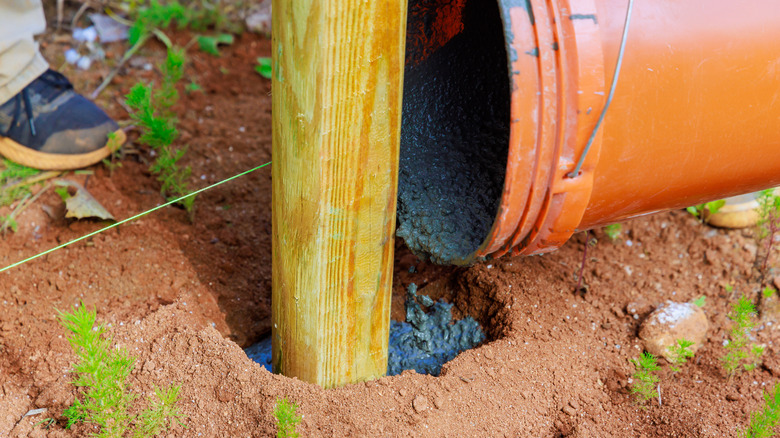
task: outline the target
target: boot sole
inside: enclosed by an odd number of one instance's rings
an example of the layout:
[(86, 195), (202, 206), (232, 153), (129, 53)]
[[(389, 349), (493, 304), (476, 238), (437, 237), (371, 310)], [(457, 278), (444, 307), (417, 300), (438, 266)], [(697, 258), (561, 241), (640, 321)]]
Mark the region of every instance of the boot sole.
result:
[(19, 144), (9, 138), (0, 138), (0, 155), (10, 160), (22, 165), (42, 170), (72, 170), (87, 167), (97, 163), (107, 157), (124, 143), (126, 139), (126, 135), (123, 130), (119, 129), (114, 132), (114, 139), (101, 148), (84, 154), (55, 154), (37, 151)]

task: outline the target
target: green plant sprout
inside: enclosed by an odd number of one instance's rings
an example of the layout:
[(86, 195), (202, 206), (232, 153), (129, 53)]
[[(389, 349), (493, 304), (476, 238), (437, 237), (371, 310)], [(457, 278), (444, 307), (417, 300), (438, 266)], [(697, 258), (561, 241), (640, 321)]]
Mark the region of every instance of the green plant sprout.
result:
[(762, 294), (763, 298), (769, 298), (775, 294), (776, 292), (777, 291), (773, 288), (771, 287), (767, 287), (762, 290)]
[(700, 308), (704, 306), (706, 302), (706, 296), (703, 295), (698, 298), (692, 301), (693, 304)]
[(668, 347), (668, 351), (670, 352), (670, 368), (674, 373), (681, 372), (681, 366), (687, 362), (689, 358), (693, 358), (694, 354), (691, 348), (694, 344), (694, 342), (684, 339), (677, 339), (675, 345)]
[(618, 223), (614, 224), (611, 224), (604, 227), (603, 229), (605, 233), (610, 239), (612, 242), (620, 238), (621, 231), (622, 229), (622, 225)]
[(715, 214), (725, 205), (726, 201), (724, 200), (717, 200), (685, 208), (687, 211), (699, 220), (702, 224), (706, 222), (708, 216)]
[(33, 187), (59, 175), (56, 171), (44, 172), (21, 165), (6, 159), (4, 159), (0, 169), (0, 207), (13, 206), (10, 212), (0, 216), (0, 233), (4, 234), (9, 231), (18, 232), (18, 224), (17, 219), (22, 212), (36, 201), (50, 186), (49, 183), (45, 185), (33, 195)]
[(154, 391), (155, 397), (151, 400), (149, 408), (141, 413), (138, 417), (138, 423), (133, 434), (134, 438), (139, 438), (155, 436), (167, 430), (171, 427), (171, 422), (174, 418), (179, 424), (184, 426), (180, 419), (184, 416), (179, 411), (176, 404), (181, 386), (172, 386), (167, 389), (162, 389), (154, 385)]
[(18, 231), (18, 224), (16, 220), (10, 215), (0, 215), (0, 231), (4, 234), (9, 230), (15, 233)]
[(201, 51), (208, 53), (214, 56), (220, 56), (219, 46), (220, 44), (229, 45), (233, 44), (234, 40), (233, 35), (224, 33), (213, 36), (209, 36), (201, 35), (196, 38), (199, 47)]
[(753, 345), (749, 343), (751, 330), (756, 326), (755, 318), (756, 312), (753, 303), (743, 295), (737, 302), (732, 305), (732, 310), (727, 317), (732, 320), (733, 324), (728, 344), (725, 346), (727, 354), (720, 358), (730, 380), (739, 370), (751, 371), (757, 367), (760, 363), (760, 358), (763, 354), (765, 347)]
[(53, 418), (49, 417), (42, 419), (33, 425), (33, 429), (39, 426), (43, 426), (43, 429), (47, 430), (57, 421)]
[(207, 0), (191, 1), (186, 2), (186, 6), (176, 1), (169, 1), (161, 2), (154, 0), (147, 2), (143, 0), (133, 1), (129, 4), (120, 2), (120, 7), (127, 12), (131, 20), (125, 19), (106, 9), (109, 16), (118, 22), (128, 26), (128, 40), (130, 47), (125, 53), (117, 65), (104, 79), (101, 83), (90, 95), (90, 99), (95, 99), (111, 82), (122, 66), (132, 58), (153, 35), (170, 49), (173, 45), (172, 41), (163, 31), (175, 23), (179, 29), (188, 28), (195, 30), (204, 30), (209, 27), (228, 30), (233, 33), (240, 33), (240, 25), (232, 23), (222, 14), (218, 4), (213, 4)]
[(100, 426), (98, 437), (120, 437), (130, 425), (132, 420), (128, 410), (135, 396), (128, 391), (126, 380), (133, 368), (135, 362), (125, 351), (111, 349), (111, 337), (104, 337), (105, 328), (102, 324), (96, 326), (96, 312), (86, 310), (83, 304), (75, 308), (72, 313), (59, 312), (61, 324), (72, 334), (68, 339), (77, 358), (74, 371), (77, 376), (73, 382), (74, 386), (81, 388), (81, 398), (76, 398), (73, 405), (63, 413), (68, 419), (67, 428), (80, 421), (86, 421)]
[(757, 201), (759, 205), (759, 219), (757, 225), (756, 240), (758, 245), (762, 250), (760, 256), (757, 252), (755, 266), (758, 267), (760, 259), (760, 281), (762, 284), (767, 272), (769, 259), (773, 251), (775, 237), (780, 233), (780, 196), (776, 195), (774, 189), (769, 189), (760, 192)]
[(73, 384), (80, 389), (80, 393), (71, 406), (64, 410), (63, 414), (67, 419), (67, 429), (79, 422), (87, 422), (99, 426), (100, 430), (92, 436), (117, 438), (122, 437), (134, 425), (134, 437), (144, 437), (164, 431), (170, 426), (170, 418), (180, 418), (176, 404), (179, 388), (173, 387), (164, 391), (154, 388), (157, 399), (150, 402), (150, 407), (135, 417), (128, 412), (137, 396), (130, 392), (127, 379), (133, 369), (135, 361), (125, 350), (112, 348), (112, 338), (106, 335), (106, 328), (101, 324), (96, 324), (96, 310), (88, 311), (82, 303), (70, 312), (58, 311), (61, 324), (70, 332), (68, 339), (77, 358), (74, 368), (75, 377)]
[(165, 30), (175, 24), (178, 29), (189, 28), (200, 32), (210, 27), (221, 28), (228, 24), (226, 18), (218, 8), (205, 2), (189, 2), (186, 6), (177, 1), (160, 2), (153, 0), (144, 5), (136, 5), (132, 10), (134, 18), (128, 32), (128, 42), (132, 46), (141, 41), (156, 29)]
[(31, 179), (41, 173), (41, 171), (24, 166), (7, 159), (3, 159), (0, 174), (0, 207), (7, 206), (20, 199), (26, 195), (31, 193), (31, 187), (36, 183), (26, 183)]
[(187, 94), (191, 94), (197, 92), (202, 92), (203, 90), (201, 86), (197, 83), (195, 81), (191, 81), (190, 83), (185, 86), (185, 91)]
[(757, 368), (761, 363), (761, 358), (765, 351), (765, 346), (759, 345), (751, 345), (750, 350), (750, 355), (747, 357), (750, 361), (743, 366), (746, 371), (751, 371)]
[(764, 397), (765, 403), (762, 409), (751, 414), (749, 426), (739, 435), (744, 438), (768, 438), (774, 436), (774, 430), (780, 423), (780, 383), (776, 383), (770, 392), (764, 392)]
[(255, 71), (263, 77), (267, 79), (272, 79), (272, 59), (269, 57), (258, 57), (257, 60), (257, 64), (255, 67)]
[(122, 167), (121, 159), (123, 155), (122, 145), (117, 138), (117, 134), (114, 132), (108, 133), (108, 140), (107, 144), (110, 148), (111, 152), (110, 156), (102, 160), (102, 162), (109, 171), (109, 175), (113, 175), (113, 172), (118, 168)]
[(630, 390), (632, 394), (636, 394), (642, 404), (649, 400), (659, 396), (656, 388), (659, 378), (653, 373), (659, 370), (656, 357), (649, 352), (643, 352), (638, 359), (630, 359), (634, 365), (636, 370), (632, 377), (634, 381)]
[(294, 403), (289, 402), (286, 398), (280, 398), (277, 402), (274, 408), (274, 413), (277, 423), (277, 438), (297, 438), (299, 435), (296, 429), (302, 418), (297, 413), (298, 406)]
[[(155, 90), (152, 86), (141, 83), (136, 84), (126, 96), (126, 103), (132, 109), (131, 118), (143, 133), (138, 140), (153, 149), (157, 157), (149, 168), (161, 183), (161, 193), (170, 199), (186, 195), (193, 191), (187, 186), (192, 170), (188, 167), (180, 168), (178, 163), (186, 152), (186, 147), (177, 149), (171, 144), (178, 138), (177, 122), (171, 108), (177, 102), (179, 96), (175, 85), (182, 78), (185, 59), (184, 50), (170, 49), (162, 67), (163, 79), (159, 88)], [(179, 202), (192, 217), (195, 197), (191, 196)]]

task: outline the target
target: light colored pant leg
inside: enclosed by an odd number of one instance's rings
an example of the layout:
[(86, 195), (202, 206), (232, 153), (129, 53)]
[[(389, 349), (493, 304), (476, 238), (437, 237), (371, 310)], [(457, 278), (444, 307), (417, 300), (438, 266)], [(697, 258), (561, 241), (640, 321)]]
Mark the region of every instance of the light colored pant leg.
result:
[(46, 25), (41, 0), (0, 0), (0, 104), (3, 104), (19, 92), (47, 69), (48, 65), (38, 50), (38, 44), (33, 40), (33, 35), (44, 32)]

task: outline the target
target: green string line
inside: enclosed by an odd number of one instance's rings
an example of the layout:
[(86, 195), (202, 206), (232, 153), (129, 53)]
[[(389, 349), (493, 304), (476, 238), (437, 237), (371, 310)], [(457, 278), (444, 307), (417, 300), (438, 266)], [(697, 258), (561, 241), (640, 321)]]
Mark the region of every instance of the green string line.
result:
[(223, 180), (176, 199), (174, 199), (158, 206), (98, 230), (55, 247), (0, 269), (0, 273), (4, 272), (8, 270), (63, 248), (72, 244), (88, 238), (123, 224), (139, 218), (155, 211), (215, 187), (219, 185), (260, 169), (272, 163), (270, 161), (266, 163)]

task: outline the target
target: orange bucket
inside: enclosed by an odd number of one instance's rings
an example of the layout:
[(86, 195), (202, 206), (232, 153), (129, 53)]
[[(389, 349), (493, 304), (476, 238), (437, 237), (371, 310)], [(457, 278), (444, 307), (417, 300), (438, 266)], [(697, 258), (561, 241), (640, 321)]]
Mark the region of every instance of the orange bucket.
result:
[[(507, 254), (539, 254), (557, 249), (576, 232), (650, 213), (682, 207), (780, 185), (780, 21), (780, 7), (772, 0), (741, 2), (707, 0), (638, 2), (634, 5), (614, 97), (586, 155), (585, 149), (608, 98), (627, 16), (628, 0), (410, 0), (407, 30), (407, 65), (405, 73), (397, 232), (415, 253), (438, 263), (462, 265)], [(570, 174), (582, 158), (579, 175)]]

